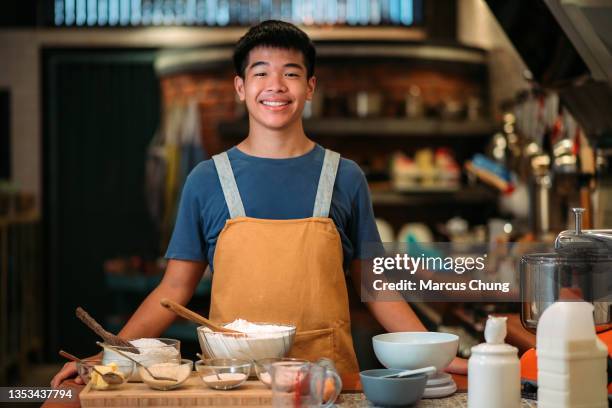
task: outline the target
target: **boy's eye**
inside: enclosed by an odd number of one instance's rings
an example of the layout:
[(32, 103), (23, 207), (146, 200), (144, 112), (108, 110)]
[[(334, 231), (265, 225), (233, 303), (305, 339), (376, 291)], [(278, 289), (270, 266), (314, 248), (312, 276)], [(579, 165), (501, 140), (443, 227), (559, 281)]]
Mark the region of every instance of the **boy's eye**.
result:
[(295, 73), (286, 73), (286, 76), (291, 77), (299, 77), (299, 74)]
[(260, 73), (255, 73), (254, 76), (262, 77), (266, 75), (266, 73), (264, 72), (258, 72)]

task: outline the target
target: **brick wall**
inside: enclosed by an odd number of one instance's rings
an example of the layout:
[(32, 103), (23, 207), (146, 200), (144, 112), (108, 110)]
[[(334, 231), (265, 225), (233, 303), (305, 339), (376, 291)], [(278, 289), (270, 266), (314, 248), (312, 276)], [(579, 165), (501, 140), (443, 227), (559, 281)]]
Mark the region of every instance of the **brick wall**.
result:
[[(351, 63), (332, 61), (319, 61), (316, 70), (318, 92), (324, 95), (323, 100), (315, 98), (315, 103), (323, 103), (321, 117), (352, 116), (350, 105), (356, 94), (361, 91), (378, 92), (382, 97), (381, 117), (398, 118), (403, 116), (405, 99), (412, 87), (419, 87), (426, 115), (436, 119), (440, 106), (448, 100), (465, 104), (469, 96), (482, 99), (482, 115), (488, 115), (488, 80), (486, 66), (465, 65), (458, 68), (449, 63), (441, 63), (374, 61), (370, 60)], [(233, 83), (233, 70), (229, 67), (205, 72), (177, 74), (160, 79), (165, 110), (176, 103), (182, 104), (194, 97), (198, 100), (202, 126), (202, 142), (208, 154), (214, 154), (226, 149), (238, 141), (222, 137), (217, 130), (220, 122), (241, 120), (245, 115), (244, 108), (236, 99)], [(328, 147), (337, 148), (350, 157), (363, 161), (363, 155), (371, 153), (371, 141), (359, 141), (347, 147), (325, 138)], [(383, 145), (380, 150), (388, 150), (389, 146)]]

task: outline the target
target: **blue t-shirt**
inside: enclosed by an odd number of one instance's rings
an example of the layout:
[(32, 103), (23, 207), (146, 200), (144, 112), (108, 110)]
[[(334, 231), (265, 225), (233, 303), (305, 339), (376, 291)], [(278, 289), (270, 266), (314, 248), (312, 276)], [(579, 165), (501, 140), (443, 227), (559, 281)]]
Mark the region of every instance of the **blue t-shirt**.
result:
[[(250, 156), (233, 147), (227, 152), (246, 214), (250, 217), (266, 219), (296, 219), (312, 217), (315, 199), (325, 151), (320, 145), (316, 145), (311, 151), (299, 157), (284, 159), (273, 159)], [(165, 258), (200, 261), (207, 261), (213, 270), (213, 259), (218, 237), (226, 222), (230, 217), (213, 159), (198, 163), (185, 182), (173, 233)], [(330, 214), (339, 232), (343, 248), (345, 270), (352, 260), (365, 258), (365, 243), (381, 242), (374, 218), (368, 187), (364, 174), (355, 162), (341, 157), (335, 182)]]

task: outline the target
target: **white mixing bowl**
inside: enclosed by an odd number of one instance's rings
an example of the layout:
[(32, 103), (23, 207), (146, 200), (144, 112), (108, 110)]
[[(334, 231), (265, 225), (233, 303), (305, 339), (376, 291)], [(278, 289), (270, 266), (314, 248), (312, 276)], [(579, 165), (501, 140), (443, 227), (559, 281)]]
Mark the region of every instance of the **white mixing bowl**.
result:
[(397, 332), (381, 334), (373, 337), (373, 346), (377, 359), (387, 368), (410, 369), (416, 369), (434, 365), (439, 372), (446, 368), (456, 355), (458, 347), (458, 336), (452, 334), (436, 332)]
[[(273, 357), (277, 358), (286, 357), (292, 347), (296, 331), (296, 326), (290, 325), (279, 325), (278, 329), (267, 332), (247, 333), (236, 335), (232, 333), (214, 332), (204, 325), (197, 328), (198, 339), (204, 356), (209, 358), (224, 359), (237, 359), (256, 360)], [(257, 323), (264, 325), (276, 325), (272, 323)]]

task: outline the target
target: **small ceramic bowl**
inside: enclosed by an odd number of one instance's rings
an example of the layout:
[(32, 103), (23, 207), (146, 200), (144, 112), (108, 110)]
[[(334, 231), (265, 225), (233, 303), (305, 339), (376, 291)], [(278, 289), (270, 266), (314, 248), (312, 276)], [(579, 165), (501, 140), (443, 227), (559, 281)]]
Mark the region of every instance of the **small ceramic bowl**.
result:
[(200, 360), (195, 363), (196, 370), (201, 379), (208, 387), (219, 390), (229, 390), (241, 386), (248, 378), (251, 368), (251, 363), (249, 360), (235, 359), (207, 359)]
[(262, 359), (256, 360), (254, 362), (255, 371), (257, 378), (269, 388), (271, 388), (272, 382), (270, 371), (270, 367), (273, 363), (280, 362), (307, 363), (309, 362), (308, 360), (293, 358), (266, 358)]
[(442, 371), (455, 358), (458, 347), (458, 336), (452, 334), (437, 332), (396, 332), (377, 335), (372, 338), (374, 352), (377, 358), (386, 368), (407, 369), (416, 369), (434, 365), (438, 371)]
[(181, 363), (157, 363), (146, 366), (149, 371), (156, 377), (160, 376), (177, 379), (176, 381), (162, 380), (154, 379), (143, 367), (139, 367), (140, 376), (143, 382), (153, 389), (165, 391), (174, 389), (182, 385), (191, 375), (193, 368), (193, 361), (186, 359), (181, 359)]
[(404, 370), (400, 369), (375, 369), (360, 372), (360, 377), (364, 393), (368, 400), (377, 406), (406, 406), (414, 404), (422, 398), (428, 377), (424, 374), (402, 378), (380, 378), (385, 375), (398, 373)]

